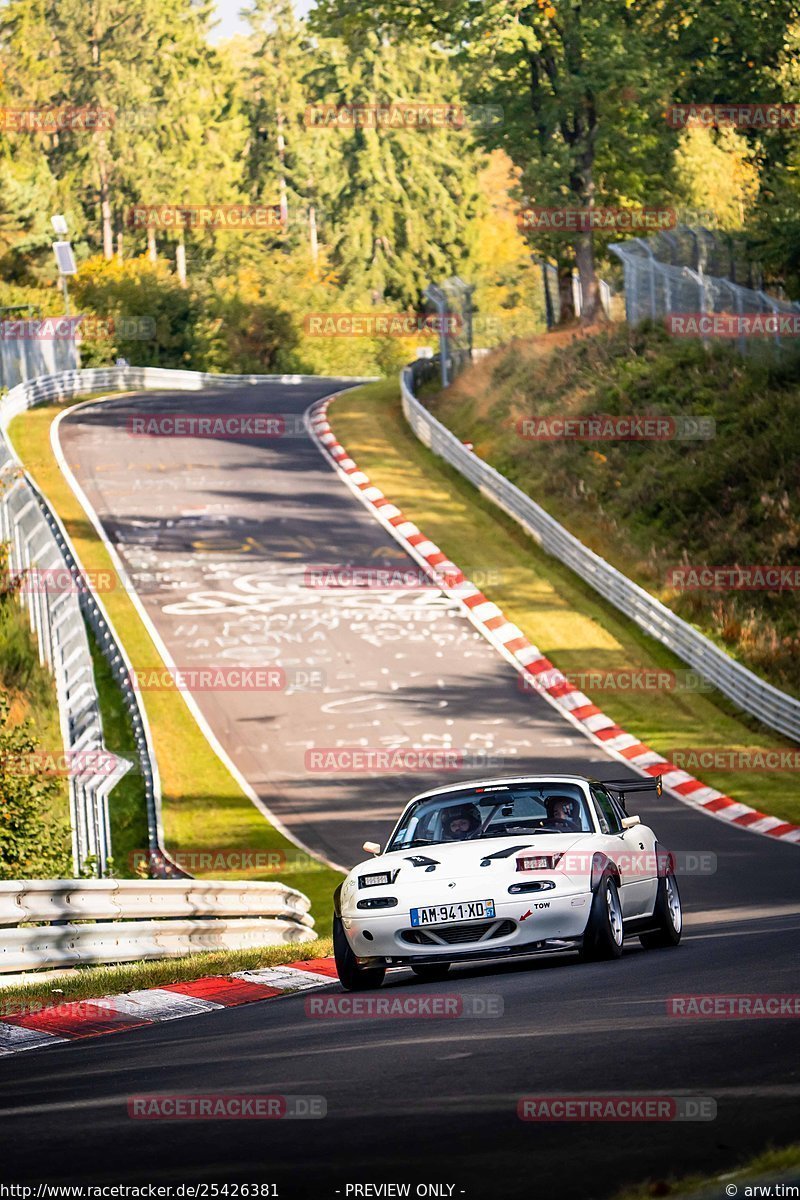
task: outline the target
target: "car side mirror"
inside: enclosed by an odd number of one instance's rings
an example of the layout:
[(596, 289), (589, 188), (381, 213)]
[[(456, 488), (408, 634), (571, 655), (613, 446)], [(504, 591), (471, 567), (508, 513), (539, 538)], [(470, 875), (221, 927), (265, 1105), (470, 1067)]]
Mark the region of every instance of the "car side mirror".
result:
[(362, 848), (367, 853), (376, 856), (381, 854), (381, 847), (379, 843), (369, 841), (365, 841)]
[(633, 815), (623, 819), (621, 823), (623, 830), (630, 829), (642, 823), (638, 815)]

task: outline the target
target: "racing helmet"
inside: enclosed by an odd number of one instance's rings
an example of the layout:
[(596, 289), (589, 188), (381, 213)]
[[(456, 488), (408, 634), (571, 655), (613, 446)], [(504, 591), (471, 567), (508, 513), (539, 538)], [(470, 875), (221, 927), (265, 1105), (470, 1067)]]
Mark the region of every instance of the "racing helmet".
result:
[[(555, 795), (547, 798), (546, 804), (549, 817), (551, 819), (567, 820), (574, 823), (578, 823), (580, 819), (580, 812), (578, 802), (574, 797), (566, 795)], [(566, 810), (567, 816), (559, 818), (554, 817), (556, 806), (563, 806)]]
[(452, 823), (458, 820), (468, 821), (469, 829), (463, 832), (458, 836), (468, 837), (479, 829), (482, 823), (480, 814), (475, 804), (467, 804), (457, 807), (449, 808), (443, 813), (442, 820), (443, 830), (447, 833), (451, 833)]

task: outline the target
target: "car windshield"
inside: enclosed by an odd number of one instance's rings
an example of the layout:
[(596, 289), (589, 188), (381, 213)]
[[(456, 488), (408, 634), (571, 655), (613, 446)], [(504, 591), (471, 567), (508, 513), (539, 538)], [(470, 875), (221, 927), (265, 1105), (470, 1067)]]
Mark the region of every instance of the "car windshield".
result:
[(546, 781), (469, 789), (419, 800), (405, 812), (386, 849), (390, 851), (457, 841), (547, 833), (589, 833), (592, 828), (582, 787), (573, 783)]

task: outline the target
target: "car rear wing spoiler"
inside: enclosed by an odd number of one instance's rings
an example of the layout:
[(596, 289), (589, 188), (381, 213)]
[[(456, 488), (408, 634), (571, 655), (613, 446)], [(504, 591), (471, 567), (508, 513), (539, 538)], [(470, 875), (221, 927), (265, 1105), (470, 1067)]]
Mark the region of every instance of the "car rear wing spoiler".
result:
[(602, 787), (616, 795), (625, 809), (625, 797), (627, 793), (655, 790), (656, 794), (660, 797), (663, 789), (662, 776), (658, 775), (650, 779), (632, 780), (620, 780), (602, 781)]

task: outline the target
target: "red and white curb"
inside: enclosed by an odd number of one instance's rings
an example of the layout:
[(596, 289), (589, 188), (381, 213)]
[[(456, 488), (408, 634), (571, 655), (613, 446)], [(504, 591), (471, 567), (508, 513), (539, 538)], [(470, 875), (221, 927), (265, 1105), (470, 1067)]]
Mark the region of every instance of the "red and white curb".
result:
[[(223, 1008), (234, 1007), (329, 985), (338, 979), (333, 959), (311, 959), (273, 967), (235, 973), (228, 976), (212, 976), (93, 1000), (47, 1004), (34, 1010), (33, 1005), (0, 1021), (0, 1057), (29, 1050), (150, 1026)], [(0, 991), (0, 1012), (4, 1007)]]
[(567, 720), (614, 758), (645, 776), (663, 775), (663, 788), (678, 800), (726, 822), (755, 833), (793, 843), (800, 843), (800, 827), (760, 812), (709, 787), (622, 729), (559, 671), (523, 634), (484, 593), (466, 578), (460, 569), (395, 506), (358, 466), (337, 439), (328, 421), (328, 407), (341, 393), (317, 402), (306, 413), (306, 425), (313, 439), (355, 495), (447, 595), (457, 600), (470, 621), (522, 676), (532, 680), (531, 688), (558, 709)]

